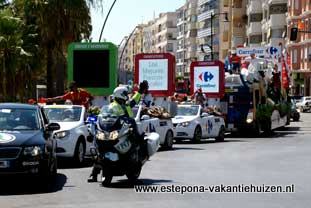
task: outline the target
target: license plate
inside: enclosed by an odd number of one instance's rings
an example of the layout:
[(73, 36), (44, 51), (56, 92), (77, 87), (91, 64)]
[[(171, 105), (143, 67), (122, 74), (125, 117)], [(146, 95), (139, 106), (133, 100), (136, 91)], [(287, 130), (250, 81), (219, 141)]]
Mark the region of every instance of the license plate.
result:
[(9, 166), (9, 161), (0, 161), (0, 168), (8, 168)]
[(119, 157), (117, 153), (108, 152), (104, 154), (104, 158), (108, 159), (112, 161), (115, 161), (119, 160)]
[(234, 124), (228, 124), (228, 128), (231, 129), (235, 128), (234, 127)]
[(121, 141), (117, 144), (114, 146), (120, 153), (125, 154), (131, 147), (131, 143), (130, 141), (126, 139), (126, 140)]

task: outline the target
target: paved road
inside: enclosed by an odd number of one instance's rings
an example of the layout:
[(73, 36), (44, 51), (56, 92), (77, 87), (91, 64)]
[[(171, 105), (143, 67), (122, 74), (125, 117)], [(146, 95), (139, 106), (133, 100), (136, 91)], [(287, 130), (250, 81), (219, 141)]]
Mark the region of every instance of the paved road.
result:
[(210, 207), (214, 208), (227, 207), (247, 207), (258, 208), (267, 207), (277, 208), (310, 207), (311, 199), (311, 165), (310, 161), (311, 155), (311, 114), (303, 114), (300, 122), (292, 123), (291, 126), (282, 131), (278, 131), (270, 138), (229, 138), (223, 143), (216, 143), (212, 141), (207, 141), (200, 144), (181, 143), (176, 145), (173, 151), (165, 151), (157, 153), (144, 167), (141, 177), (140, 184), (151, 185), (206, 185), (204, 186), (223, 184), (227, 185), (250, 184), (269, 184), (282, 185), (295, 184), (295, 193), (228, 193), (178, 194), (174, 193), (168, 194), (139, 194), (134, 192), (133, 187), (126, 183), (125, 178), (116, 178), (111, 188), (102, 187), (97, 183), (89, 185), (86, 181), (91, 169), (87, 167), (80, 169), (70, 168), (69, 164), (64, 161), (57, 177), (57, 181), (46, 193), (35, 187), (32, 181), (22, 178), (13, 182), (0, 183), (0, 208), (20, 207), (27, 208), (36, 206), (44, 208), (76, 208), (81, 207), (85, 208), (120, 207), (171, 207)]

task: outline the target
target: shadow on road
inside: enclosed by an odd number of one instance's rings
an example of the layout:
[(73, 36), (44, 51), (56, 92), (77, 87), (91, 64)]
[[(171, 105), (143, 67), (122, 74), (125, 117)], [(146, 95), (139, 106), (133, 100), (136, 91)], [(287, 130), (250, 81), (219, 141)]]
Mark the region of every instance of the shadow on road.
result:
[(56, 192), (62, 190), (67, 180), (67, 179), (66, 175), (62, 174), (57, 174), (57, 176), (49, 182), (47, 181), (40, 181), (38, 178), (27, 176), (18, 177), (20, 176), (9, 176), (1, 177), (0, 184), (0, 196), (15, 195), (27, 195), (36, 194), (51, 193)]
[(133, 186), (142, 185), (148, 186), (153, 185), (159, 185), (165, 183), (173, 183), (173, 181), (172, 180), (156, 179), (140, 179), (134, 184), (130, 182), (126, 179), (121, 179), (123, 180), (119, 180), (116, 182), (112, 182), (111, 186), (108, 188), (118, 188), (131, 189), (135, 187)]
[(78, 169), (91, 167), (93, 166), (93, 162), (91, 158), (87, 158), (83, 164), (82, 165), (78, 165), (74, 163), (71, 159), (62, 158), (58, 158), (58, 169)]
[(190, 144), (194, 145), (207, 144), (214, 144), (214, 143), (216, 144), (221, 143), (242, 142), (248, 142), (244, 140), (235, 139), (231, 139), (226, 137), (224, 141), (222, 142), (215, 142), (217, 141), (213, 139), (209, 139), (201, 140), (201, 141), (197, 143), (193, 143), (192, 141), (188, 140), (176, 141), (175, 144)]

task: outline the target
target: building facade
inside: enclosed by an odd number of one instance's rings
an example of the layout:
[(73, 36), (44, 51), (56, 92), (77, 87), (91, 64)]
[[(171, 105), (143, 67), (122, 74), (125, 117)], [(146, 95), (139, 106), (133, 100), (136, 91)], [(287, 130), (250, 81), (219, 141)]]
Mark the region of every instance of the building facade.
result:
[[(229, 49), (243, 46), (246, 42), (246, 27), (247, 21), (246, 8), (247, 0), (227, 0), (229, 1), (224, 1), (224, 8), (228, 3), (229, 7), (229, 21), (230, 27), (228, 32), (229, 42)], [(223, 37), (225, 38), (227, 37), (226, 33)]]
[(196, 55), (197, 45), (196, 41), (197, 33), (197, 0), (187, 0), (184, 6), (183, 6), (177, 10), (177, 39), (176, 62), (176, 73), (178, 76), (189, 77), (190, 69), (191, 62), (196, 60)]
[(261, 22), (263, 19), (263, 12), (262, 7), (264, 0), (248, 0), (246, 11), (248, 18), (246, 33), (247, 37), (247, 46), (252, 47), (256, 47), (261, 46), (263, 34), (262, 36), (262, 26)]
[(287, 16), (288, 34), (290, 34), (290, 29), (293, 27), (298, 27), (299, 30), (297, 40), (293, 42), (289, 41), (289, 36), (287, 42), (287, 50), (290, 56), (291, 68), (292, 79), (291, 86), (291, 90), (292, 94), (297, 95), (311, 96), (311, 32), (311, 0), (288, 0), (288, 11)]
[(208, 60), (212, 59), (216, 60), (218, 59), (223, 61), (225, 59), (228, 50), (230, 46), (229, 42), (230, 36), (229, 38), (230, 24), (228, 17), (229, 9), (229, 0), (198, 0), (198, 22), (197, 45), (198, 45), (197, 52), (197, 56), (199, 60)]

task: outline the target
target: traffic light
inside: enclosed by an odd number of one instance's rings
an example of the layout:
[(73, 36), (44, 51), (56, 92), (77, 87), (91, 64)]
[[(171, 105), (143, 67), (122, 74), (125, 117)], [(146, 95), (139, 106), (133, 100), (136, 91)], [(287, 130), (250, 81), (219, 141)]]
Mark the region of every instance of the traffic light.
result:
[(297, 40), (298, 32), (298, 28), (294, 27), (292, 29), (291, 27), (290, 37), (290, 41), (296, 41)]

